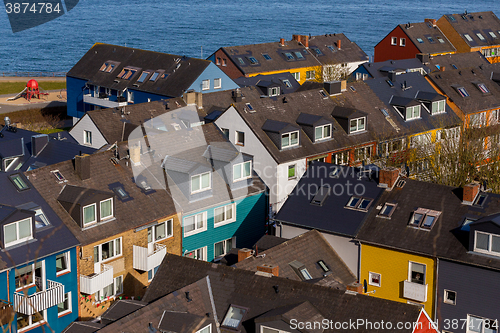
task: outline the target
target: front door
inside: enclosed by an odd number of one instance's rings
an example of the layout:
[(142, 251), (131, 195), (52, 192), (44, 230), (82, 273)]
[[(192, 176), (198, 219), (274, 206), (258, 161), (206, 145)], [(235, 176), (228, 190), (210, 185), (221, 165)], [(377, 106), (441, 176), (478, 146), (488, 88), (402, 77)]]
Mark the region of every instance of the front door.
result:
[(94, 273), (97, 274), (101, 272), (100, 254), (100, 251), (99, 246), (95, 246), (94, 249)]

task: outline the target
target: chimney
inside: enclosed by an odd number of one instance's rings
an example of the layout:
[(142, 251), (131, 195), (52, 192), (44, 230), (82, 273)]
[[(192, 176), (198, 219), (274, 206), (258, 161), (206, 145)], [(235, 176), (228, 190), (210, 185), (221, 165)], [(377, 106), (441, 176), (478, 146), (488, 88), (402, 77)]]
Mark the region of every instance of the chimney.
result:
[(233, 100), (236, 102), (241, 102), (242, 100), (242, 95), (241, 90), (242, 89), (238, 88), (232, 92)]
[(292, 35), (292, 40), (294, 40), (298, 42), (303, 44), (304, 47), (309, 48), (309, 36), (305, 35)]
[(379, 186), (387, 188), (389, 190), (391, 190), (394, 186), (399, 176), (399, 170), (395, 168), (388, 168), (386, 169), (381, 169), (379, 172)]
[(431, 19), (428, 18), (424, 19), (425, 24), (426, 23), (430, 23), (434, 28), (436, 25), (436, 21), (435, 19)]
[(346, 80), (342, 80), (340, 81), (334, 81), (324, 82), (323, 87), (327, 92), (330, 95), (334, 95), (339, 94), (341, 93), (347, 89)]
[(355, 282), (348, 285), (346, 286), (347, 290), (361, 294), (363, 293), (363, 285), (357, 282)]
[(285, 39), (284, 38), (280, 38), (280, 44), (281, 46), (285, 46)]
[(393, 71), (389, 71), (388, 74), (388, 79), (392, 81), (394, 83), (396, 80), (396, 73)]
[(75, 173), (79, 176), (81, 180), (85, 180), (90, 178), (91, 177), (90, 170), (90, 155), (79, 155), (75, 156)]
[(279, 276), (279, 266), (277, 266), (269, 264), (262, 264), (264, 265), (257, 266), (257, 271), (258, 271), (271, 274), (275, 276)]
[(463, 204), (472, 205), (475, 199), (479, 192), (480, 187), (480, 183), (474, 182), (464, 186), (463, 191)]
[(132, 145), (129, 147), (129, 151), (130, 159), (135, 166), (139, 165), (141, 157), (140, 156), (141, 147), (140, 142), (136, 142), (138, 143)]
[(341, 42), (340, 38), (337, 42), (337, 47), (340, 51), (341, 47)]
[(239, 250), (238, 251), (238, 262), (239, 262), (251, 256), (252, 254), (252, 250), (247, 248), (243, 248)]
[(423, 53), (418, 53), (417, 55), (416, 53), (416, 58), (424, 64), (424, 65), (429, 63), (429, 54)]
[(36, 156), (42, 151), (49, 141), (49, 138), (47, 134), (42, 134), (38, 135), (35, 135), (31, 137), (31, 148), (32, 156)]
[(443, 66), (440, 68), (441, 69), (439, 70), (444, 72), (445, 70), (445, 66)]

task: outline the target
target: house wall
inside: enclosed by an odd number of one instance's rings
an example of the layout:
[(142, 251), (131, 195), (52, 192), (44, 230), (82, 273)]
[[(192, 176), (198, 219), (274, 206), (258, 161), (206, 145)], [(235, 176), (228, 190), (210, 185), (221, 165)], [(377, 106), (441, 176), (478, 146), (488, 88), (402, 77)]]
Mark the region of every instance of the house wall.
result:
[[(279, 211), (285, 202), (288, 196), (295, 188), (299, 181), (302, 177), (307, 169), (306, 160), (305, 158), (277, 165), (276, 174), (277, 182), (274, 188), (269, 188), (269, 193), (275, 193), (276, 198), (277, 202), (273, 205), (273, 209), (277, 212)], [(296, 176), (289, 179), (288, 174), (288, 167), (291, 165), (295, 165), (295, 170)]]
[[(409, 263), (410, 261), (426, 265), (425, 283), (428, 285), (427, 290), (427, 301), (423, 303), (425, 311), (434, 319), (435, 291), (436, 285), (435, 260), (431, 258), (416, 255), (365, 244), (361, 245), (361, 267), (360, 282), (363, 283), (366, 279), (368, 288), (367, 290), (372, 296), (405, 303), (409, 301), (416, 303), (420, 303), (413, 300), (403, 298), (403, 281), (409, 280)], [(368, 283), (369, 279), (369, 272), (381, 274), (380, 287), (373, 286)]]
[[(374, 51), (374, 62), (380, 62), (388, 60), (393, 60), (408, 59), (415, 58), (416, 54), (420, 52), (415, 45), (400, 26), (397, 26), (394, 30), (389, 33), (386, 37), (375, 46)], [(391, 37), (398, 37), (397, 45), (391, 45)], [(405, 46), (400, 46), (400, 39), (405, 37), (406, 41)]]
[(67, 99), (67, 112), (68, 116), (72, 117), (81, 118), (87, 110), (84, 109), (83, 97), (84, 93), (84, 88), (87, 81), (86, 80), (69, 77), (67, 75), (66, 79)]
[[(352, 238), (345, 237), (331, 234), (325, 232), (321, 232), (324, 237), (345, 263), (354, 275), (355, 275), (359, 278), (359, 265), (360, 247), (354, 242)], [(281, 228), (280, 234), (277, 234), (277, 236), (289, 239), (293, 238), (306, 232), (310, 230), (310, 229), (287, 225), (283, 224)]]
[[(219, 49), (206, 60), (208, 60), (212, 61), (218, 67), (227, 75), (232, 79), (235, 79), (245, 75), (244, 74), (244, 73), (240, 71), (240, 70), (222, 49)], [(221, 58), (221, 63), (218, 65), (216, 64), (217, 60), (217, 58)], [(223, 66), (223, 59), (227, 60), (226, 61), (226, 66)]]
[[(232, 90), (240, 87), (227, 75), (217, 66), (213, 63), (210, 63), (207, 67), (201, 74), (192, 84), (187, 90), (193, 89), (197, 92), (208, 93), (219, 91)], [(210, 89), (206, 90), (202, 90), (202, 80), (210, 80)], [(214, 90), (214, 79), (218, 79), (216, 78), (221, 78), (221, 87)]]
[(302, 85), (306, 80), (306, 72), (309, 71), (314, 71), (321, 70), (322, 66), (318, 64), (318, 66), (305, 67), (299, 68), (293, 68), (281, 70), (271, 71), (247, 74), (244, 76), (249, 77), (253, 77), (259, 75), (267, 75), (283, 73), (300, 73), (300, 80), (296, 80)]
[[(439, 260), (438, 267), (439, 275), (437, 293), (437, 318), (440, 318), (439, 325), (439, 329), (457, 333), (462, 332), (466, 332), (466, 325), (462, 325), (468, 314), (500, 321), (500, 314), (498, 306), (491, 306), (497, 304), (500, 297), (500, 272), (492, 270), (444, 260)], [(456, 305), (444, 303), (444, 290), (456, 291)], [(447, 318), (450, 321), (455, 318), (459, 320), (459, 327), (447, 327), (452, 323), (445, 321)]]
[(266, 208), (267, 203), (265, 192), (261, 192), (235, 201), (236, 205), (236, 221), (218, 227), (214, 227), (214, 209), (229, 204), (228, 202), (200, 211), (188, 213), (182, 217), (185, 218), (194, 215), (203, 211), (207, 211), (207, 230), (183, 238), (182, 245), (183, 254), (207, 246), (207, 261), (214, 261), (214, 244), (221, 241), (234, 237), (236, 237), (236, 247), (241, 248), (247, 247), (250, 248), (265, 234)]
[(469, 46), (461, 36), (457, 32), (453, 27), (451, 23), (443, 16), (437, 20), (437, 25), (442, 32), (451, 43), (456, 49), (456, 53), (464, 53), (472, 51)]
[[(135, 90), (132, 88), (128, 88), (128, 91), (130, 91), (134, 93), (134, 100), (132, 104), (146, 103), (149, 102), (148, 98), (151, 101), (156, 101), (160, 100), (169, 99), (170, 97), (165, 96), (137, 90)], [(123, 96), (127, 97), (127, 92), (124, 92)]]
[(69, 132), (69, 133), (80, 145), (84, 145), (84, 131), (86, 130), (92, 132), (92, 145), (89, 145), (93, 148), (99, 149), (100, 148), (108, 143), (95, 124), (89, 116), (85, 114)]

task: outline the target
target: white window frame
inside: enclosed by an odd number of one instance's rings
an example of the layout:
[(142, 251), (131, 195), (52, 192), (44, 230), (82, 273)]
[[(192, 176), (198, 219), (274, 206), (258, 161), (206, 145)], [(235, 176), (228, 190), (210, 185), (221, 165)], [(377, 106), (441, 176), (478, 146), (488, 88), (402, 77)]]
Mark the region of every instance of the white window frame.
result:
[(273, 97), (274, 96), (279, 96), (280, 94), (280, 88), (278, 87), (271, 87), (273, 88), (269, 88), (269, 96)]
[[(183, 218), (184, 223), (183, 224), (184, 233), (184, 237), (187, 237), (207, 230), (207, 212), (205, 211), (201, 213), (197, 213)], [(185, 220), (190, 218), (194, 218), (194, 229), (190, 231), (185, 232), (185, 226), (186, 224)], [(203, 223), (202, 227), (197, 227), (199, 222), (200, 222), (198, 219), (201, 214), (202, 221)]]
[(293, 77), (294, 77), (296, 81), (300, 81), (300, 72), (293, 72), (295, 73), (291, 73)]
[[(349, 132), (350, 134), (358, 132), (365, 131), (366, 129), (366, 117), (361, 117), (359, 118), (351, 119), (349, 122)], [(356, 122), (356, 130), (352, 131), (351, 128), (352, 127), (351, 124), (352, 122)], [(363, 121), (363, 126), (362, 130), (360, 127), (360, 123), (362, 119)]]
[[(444, 303), (452, 305), (456, 305), (457, 297), (457, 293), (456, 291), (452, 291), (450, 290), (444, 289), (444, 293), (443, 298)], [(454, 293), (455, 295), (455, 300), (453, 301), (448, 298), (448, 294), (450, 293)]]
[[(281, 143), (282, 147), (280, 148), (287, 148), (291, 147), (298, 146), (300, 142), (300, 136), (299, 131), (292, 131), (294, 132), (290, 132), (282, 134), (280, 140), (281, 138)], [(291, 142), (291, 135), (294, 133), (298, 134), (297, 135), (297, 143), (293, 144)], [(285, 146), (283, 146), (282, 142), (283, 142), (282, 140), (284, 136), (288, 136), (289, 138), (289, 144)]]
[(406, 39), (404, 38), (400, 38), (400, 42), (399, 46), (404, 47), (406, 46)]
[[(379, 273), (369, 272), (369, 285), (379, 287), (381, 287), (381, 274)], [(372, 282), (372, 277), (376, 277), (374, 276), (378, 276), (378, 283)]]
[(84, 130), (83, 133), (83, 140), (84, 144), (88, 145), (92, 145), (92, 132), (87, 130)]
[[(446, 100), (442, 100), (438, 101), (432, 102), (431, 107), (431, 114), (433, 115), (438, 114), (445, 113), (446, 105)], [(436, 109), (437, 109), (434, 113), (434, 105), (437, 105)]]
[[(16, 275), (18, 270), (26, 267), (31, 266), (32, 270), (31, 271), (32, 278), (32, 282), (29, 284), (24, 285), (18, 288), (16, 287), (15, 291), (17, 291), (21, 290), (35, 286), (35, 264), (33, 263), (34, 264), (29, 264), (24, 266), (20, 268), (15, 268), (15, 277)], [(14, 282), (15, 284), (15, 280), (14, 278)]]
[(262, 325), (260, 327), (260, 333), (264, 333), (264, 329), (270, 330), (271, 331), (275, 331), (272, 333), (290, 333), (287, 331), (285, 331), (274, 328), (269, 327)]
[(348, 149), (343, 151), (332, 153), (331, 159), (332, 163), (332, 164), (343, 165), (348, 165), (349, 161), (349, 153)]
[[(192, 253), (194, 254), (193, 259), (205, 261), (207, 261), (207, 246), (200, 248), (190, 251), (185, 252), (184, 256), (189, 258), (188, 254)], [(198, 250), (201, 255), (201, 257), (197, 257), (198, 253), (197, 254)]]
[[(415, 119), (419, 119), (421, 116), (421, 107), (420, 105), (416, 105), (414, 106), (410, 106), (405, 108), (405, 119), (406, 121)], [(412, 117), (408, 118), (408, 110), (411, 109), (411, 116)], [(418, 115), (416, 117), (415, 114), (415, 107), (418, 111)]]
[(222, 79), (220, 78), (215, 78), (214, 81), (214, 89), (220, 89), (222, 86)]
[[(96, 203), (92, 203), (92, 204), (82, 207), (82, 223), (83, 227), (87, 227), (85, 226), (89, 225), (93, 224), (97, 222), (97, 210)], [(85, 208), (90, 207), (90, 206), (94, 206), (94, 217), (93, 221), (92, 221), (85, 223), (84, 218), (85, 220)]]
[[(17, 332), (22, 332), (30, 330), (34, 328), (42, 325), (47, 323), (47, 310), (43, 310), (38, 313), (41, 313), (43, 319), (38, 322), (34, 323), (32, 321), (33, 315), (26, 315), (29, 319), (29, 325), (23, 328), (18, 328)], [(17, 318), (16, 320), (16, 326), (17, 324)]]
[[(364, 160), (368, 160), (372, 158), (372, 147), (373, 146), (370, 145), (361, 147), (355, 149), (354, 156), (355, 162), (359, 162)], [(359, 159), (361, 149), (363, 152), (362, 156), (363, 155), (361, 159)], [(368, 149), (368, 153), (367, 155), (367, 151)]]
[(391, 45), (397, 45), (398, 39), (398, 37), (391, 37)]
[[(68, 298), (67, 299), (68, 303), (68, 309), (65, 310), (61, 312), (60, 313), (58, 308), (58, 317), (61, 317), (67, 314), (72, 313), (72, 302), (71, 291), (68, 292), (64, 294), (64, 299)], [(60, 303), (64, 303), (64, 301)]]
[[(113, 202), (113, 198), (110, 198), (99, 202), (100, 206), (100, 218), (101, 222), (103, 220), (109, 219), (114, 217), (114, 211)], [(110, 215), (103, 217), (102, 212), (102, 203), (107, 202), (107, 201), (111, 201), (111, 215)]]
[(56, 276), (60, 276), (72, 271), (71, 270), (70, 251), (67, 251), (56, 256), (56, 260), (57, 262), (57, 257), (62, 256), (63, 256), (65, 261), (66, 261), (67, 268), (57, 272), (57, 267), (56, 270)]
[[(212, 333), (212, 324), (210, 324), (197, 331), (195, 332), (198, 333)], [(208, 332), (205, 332), (205, 331), (208, 327)]]
[[(113, 284), (113, 292), (111, 295), (104, 297), (106, 298), (101, 298), (101, 295), (105, 294), (104, 293), (104, 289), (108, 287), (109, 287), (109, 285), (99, 290), (95, 293), (95, 299), (96, 303), (98, 303), (103, 302), (108, 300), (108, 296), (110, 300), (114, 299), (118, 295), (123, 294), (123, 275), (120, 275), (113, 278), (113, 281), (110, 285)], [(122, 287), (120, 293), (117, 293), (116, 286), (116, 282), (120, 277), (121, 279), (121, 285)]]
[[(211, 189), (211, 172), (209, 171), (203, 173), (191, 176), (190, 183), (190, 188), (191, 192), (189, 193), (193, 194), (205, 191)], [(193, 182), (193, 178), (196, 178), (194, 177), (199, 177), (199, 189), (194, 191), (193, 192), (192, 186)], [(202, 187), (202, 177), (207, 174), (209, 175), (209, 178), (208, 187)]]
[[(485, 322), (487, 321), (494, 322), (492, 323), (496, 326), (495, 329), (497, 333), (498, 333), (498, 321), (475, 315), (467, 314), (467, 325), (466, 332), (469, 333), (478, 333), (478, 330), (474, 330), (470, 329), (473, 328), (470, 322), (471, 317), (482, 321), (481, 328), (479, 332), (480, 333), (484, 333), (485, 331)], [(491, 324), (490, 327), (491, 329)]]
[[(3, 229), (4, 241), (4, 247), (8, 247), (22, 243), (27, 241), (33, 239), (33, 223), (32, 218), (26, 218), (28, 219), (24, 219), (7, 224), (3, 226), (4, 230)], [(19, 224), (24, 221), (26, 221), (27, 220), (31, 221), (30, 222), (30, 235), (27, 236), (20, 239), (19, 236)], [(15, 225), (16, 229), (16, 240), (12, 241), (8, 243), (5, 241), (6, 231), (6, 227), (11, 226), (11, 225)]]
[(206, 79), (208, 80), (202, 80), (202, 85), (201, 83), (202, 89), (203, 90), (210, 90), (210, 79)]
[[(500, 256), (500, 252), (496, 252), (492, 250), (492, 245), (493, 237), (497, 237), (500, 238), (500, 235), (493, 234), (477, 230), (475, 230), (474, 239), (474, 252), (477, 252), (496, 256)], [(476, 247), (477, 241), (477, 235), (480, 233), (488, 236), (488, 248), (487, 250), (481, 249)]]
[[(297, 179), (297, 164), (291, 164), (287, 166), (287, 176), (288, 180)], [(294, 171), (294, 172), (293, 176), (290, 176), (290, 169), (293, 169)]]
[(306, 80), (314, 80), (316, 76), (315, 70), (308, 70), (310, 71), (306, 71)]
[(156, 275), (158, 270), (160, 266), (161, 265), (158, 265), (147, 272), (148, 274), (148, 282), (151, 282)]
[[(227, 247), (227, 241), (231, 240), (231, 249), (237, 248), (236, 247), (236, 237), (232, 237), (232, 238), (225, 239), (221, 241), (214, 243), (214, 260), (218, 258), (222, 258), (224, 256), (228, 254)], [(216, 256), (215, 253), (215, 248), (216, 244), (220, 244), (218, 243), (223, 243), (223, 250), (224, 250), (223, 254)]]
[[(233, 166), (233, 182), (237, 182), (242, 180), (247, 179), (252, 177), (252, 161), (246, 161), (246, 162), (235, 164)], [(246, 164), (250, 164), (250, 174), (246, 176), (243, 174), (245, 169), (244, 165)], [(240, 168), (240, 173), (241, 177), (235, 179), (235, 168), (239, 168), (238, 167)]]
[[(230, 203), (232, 204), (225, 205), (220, 207), (214, 208), (214, 228), (216, 228), (236, 221), (236, 203)], [(217, 222), (215, 221), (216, 211), (216, 210), (221, 209), (222, 209), (224, 218), (222, 221)], [(232, 212), (232, 217), (229, 219), (226, 218), (227, 212), (230, 208)]]
[[(98, 247), (99, 251), (98, 250), (98, 255), (97, 262), (95, 258), (94, 259), (94, 263), (105, 263), (107, 262), (123, 256), (123, 242), (122, 237), (118, 237), (116, 238), (99, 244), (94, 246), (93, 248), (94, 248)], [(106, 244), (112, 242), (113, 242), (113, 256), (109, 257), (105, 259), (102, 259), (102, 245)], [(119, 247), (117, 247), (116, 242), (117, 244), (117, 240), (119, 240)], [(117, 255), (117, 248), (119, 248), (119, 252)]]
[(419, 284), (421, 283), (412, 282), (412, 264), (424, 265), (423, 281), (424, 282), (422, 285), (426, 286), (427, 272), (427, 265), (422, 263), (411, 261), (409, 261), (408, 270), (408, 281), (414, 283)]
[[(151, 229), (151, 242), (149, 242), (149, 238), (147, 243), (154, 243), (162, 241), (171, 237), (173, 237), (173, 219), (169, 219), (169, 220), (164, 221), (154, 225), (148, 228), (148, 234)], [(157, 238), (156, 229), (156, 228), (161, 225), (164, 224), (165, 228), (165, 237), (161, 238)], [(171, 226), (171, 232), (169, 235), (168, 231), (168, 227), (169, 223)]]
[[(315, 141), (319, 141), (331, 138), (332, 136), (332, 125), (330, 124), (325, 124), (327, 125), (322, 125), (315, 127), (314, 131), (315, 137)], [(321, 137), (319, 138), (316, 137), (316, 130), (317, 128), (321, 128)], [(325, 136), (324, 133), (326, 127), (329, 127), (329, 136)]]
[[(244, 146), (245, 142), (245, 132), (239, 131), (235, 131), (235, 144), (238, 145)], [(239, 141), (238, 134), (241, 133), (243, 134), (243, 140), (241, 141)]]

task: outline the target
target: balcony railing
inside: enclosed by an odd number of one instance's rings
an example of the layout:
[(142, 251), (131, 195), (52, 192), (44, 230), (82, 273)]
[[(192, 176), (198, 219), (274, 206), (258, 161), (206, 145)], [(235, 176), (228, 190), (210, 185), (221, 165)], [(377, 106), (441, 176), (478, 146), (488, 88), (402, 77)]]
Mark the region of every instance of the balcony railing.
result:
[[(64, 285), (55, 281), (47, 280), (46, 279), (47, 289), (38, 291), (31, 295), (27, 295), (21, 292), (16, 292), (13, 297), (15, 310), (26, 315), (31, 315), (37, 312), (44, 310), (64, 301)], [(36, 276), (35, 281), (37, 290), (42, 288), (42, 279)]]
[(426, 302), (427, 300), (427, 292), (428, 286), (426, 283), (425, 285), (404, 280), (404, 284), (403, 293), (403, 297), (409, 299), (414, 300), (420, 302)]
[(80, 275), (80, 289), (81, 293), (84, 293), (89, 295), (93, 294), (107, 286), (113, 283), (113, 267), (109, 265), (102, 264), (102, 269), (100, 273), (93, 274), (88, 276)]
[(147, 248), (142, 247), (134, 245), (133, 248), (133, 268), (142, 271), (148, 271), (161, 264), (161, 263), (167, 252), (166, 246), (159, 244), (155, 244), (155, 251), (149, 254)]
[(11, 317), (12, 317), (13, 311), (12, 303), (8, 302), (4, 300), (0, 300), (0, 323), (2, 323), (4, 324), (10, 321)]
[(125, 106), (129, 104), (126, 102), (122, 102), (110, 101), (109, 98), (102, 98), (94, 97), (89, 94), (87, 94), (83, 96), (83, 102), (86, 103), (96, 105), (107, 108), (123, 106)]

